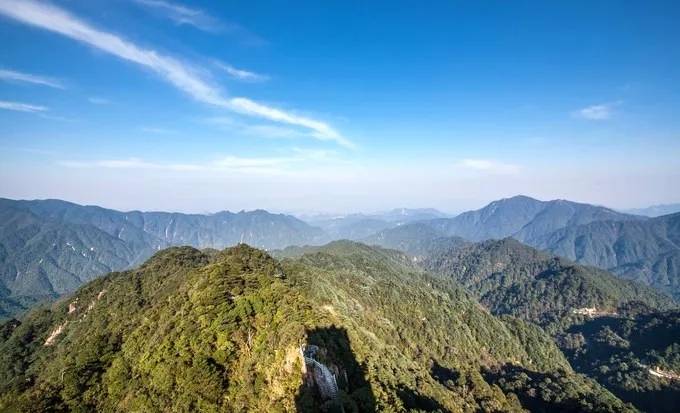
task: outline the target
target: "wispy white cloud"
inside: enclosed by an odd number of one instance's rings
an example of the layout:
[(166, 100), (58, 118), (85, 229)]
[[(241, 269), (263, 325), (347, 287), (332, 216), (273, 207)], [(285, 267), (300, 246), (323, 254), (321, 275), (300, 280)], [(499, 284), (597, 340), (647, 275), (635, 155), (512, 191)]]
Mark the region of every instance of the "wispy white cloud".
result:
[(288, 166), (297, 159), (282, 157), (267, 158), (227, 156), (209, 162), (195, 163), (164, 163), (152, 162), (137, 158), (81, 161), (58, 161), (59, 165), (71, 168), (96, 168), (130, 170), (155, 170), (181, 172), (208, 172), (212, 173), (219, 172), (264, 175), (284, 175), (289, 174)]
[(145, 7), (159, 16), (169, 19), (177, 25), (189, 25), (206, 32), (215, 33), (227, 33), (239, 39), (244, 44), (250, 46), (262, 46), (268, 43), (266, 40), (248, 30), (240, 25), (233, 22), (229, 22), (221, 21), (213, 17), (207, 12), (203, 10), (189, 7), (177, 3), (164, 0), (133, 0), (133, 2)]
[(615, 106), (619, 105), (621, 102), (618, 101), (616, 102), (599, 104), (586, 107), (580, 109), (572, 112), (572, 116), (583, 119), (590, 120), (595, 120), (597, 121), (610, 119), (613, 115)]
[(107, 105), (111, 103), (112, 102), (108, 99), (99, 97), (91, 97), (87, 100), (91, 103), (97, 105)]
[(139, 129), (144, 132), (155, 134), (166, 135), (171, 134), (175, 134), (176, 132), (175, 130), (163, 128), (155, 127), (143, 127)]
[(218, 126), (222, 130), (259, 138), (274, 139), (285, 139), (309, 137), (310, 132), (304, 131), (294, 128), (273, 124), (254, 124), (240, 121), (231, 117), (220, 116), (205, 119), (204, 122), (210, 124)]
[(220, 31), (222, 27), (218, 21), (203, 11), (198, 9), (194, 9), (178, 4), (162, 0), (132, 0), (136, 3), (146, 7), (158, 13), (171, 20), (178, 25), (190, 25), (207, 32), (216, 32)]
[(0, 109), (16, 111), (33, 113), (38, 112), (43, 112), (48, 110), (48, 108), (44, 106), (22, 103), (18, 102), (4, 101), (0, 101)]
[(269, 80), (269, 76), (263, 74), (259, 74), (251, 71), (235, 68), (234, 66), (220, 62), (215, 62), (216, 66), (223, 70), (233, 78), (239, 80), (247, 82), (261, 82)]
[(513, 174), (518, 173), (521, 169), (519, 165), (511, 164), (488, 159), (463, 159), (455, 165), (464, 169), (484, 172), (496, 174)]
[(52, 5), (31, 0), (0, 0), (0, 14), (18, 21), (63, 35), (128, 61), (134, 62), (155, 72), (177, 88), (198, 101), (248, 115), (310, 129), (313, 137), (320, 140), (331, 141), (349, 148), (354, 147), (353, 143), (342, 136), (329, 125), (324, 122), (265, 105), (244, 97), (226, 98), (219, 88), (200, 76), (200, 71), (183, 62), (150, 49), (145, 49), (114, 34), (100, 30), (81, 20), (62, 9)]
[(229, 107), (233, 110), (246, 115), (254, 116), (274, 121), (308, 128), (313, 132), (309, 135), (319, 140), (328, 141), (333, 141), (342, 146), (353, 149), (356, 147), (354, 143), (344, 137), (329, 125), (323, 122), (306, 117), (297, 115), (258, 103), (247, 98), (238, 97), (229, 99)]
[(65, 89), (64, 85), (59, 81), (55, 79), (43, 76), (19, 72), (17, 71), (5, 69), (0, 69), (0, 80), (14, 82), (22, 82), (45, 86), (60, 89)]
[(201, 170), (204, 168), (200, 165), (186, 164), (168, 164), (156, 163), (145, 161), (139, 158), (129, 158), (125, 159), (96, 160), (90, 161), (59, 161), (58, 164), (62, 166), (74, 168), (96, 168), (119, 169), (161, 169), (179, 171), (184, 171)]
[(295, 138), (305, 136), (305, 134), (297, 130), (291, 128), (274, 125), (268, 125), (261, 124), (257, 125), (244, 125), (241, 129), (242, 132), (250, 136), (259, 137), (270, 139)]
[(247, 157), (230, 155), (224, 156), (208, 161), (198, 163), (170, 163), (154, 162), (135, 157), (122, 159), (84, 160), (63, 160), (56, 163), (61, 166), (71, 168), (94, 168), (132, 170), (158, 170), (182, 172), (205, 172), (214, 173), (219, 172), (264, 175), (298, 175), (304, 172), (305, 167), (333, 164), (346, 164), (346, 162), (338, 158), (336, 153), (331, 151), (312, 149), (295, 148), (290, 152), (281, 156)]

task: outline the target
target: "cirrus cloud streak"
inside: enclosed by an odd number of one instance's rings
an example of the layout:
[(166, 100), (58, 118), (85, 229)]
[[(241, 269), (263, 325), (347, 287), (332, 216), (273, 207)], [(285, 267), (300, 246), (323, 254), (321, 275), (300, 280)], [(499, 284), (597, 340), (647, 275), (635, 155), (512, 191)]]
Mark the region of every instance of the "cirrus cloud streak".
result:
[(176, 59), (153, 50), (143, 48), (114, 34), (98, 29), (79, 19), (62, 9), (52, 5), (31, 0), (0, 0), (0, 14), (23, 23), (57, 33), (128, 61), (133, 62), (155, 72), (178, 89), (200, 102), (238, 112), (245, 115), (258, 117), (273, 121), (310, 129), (314, 132), (312, 136), (316, 139), (330, 141), (349, 148), (355, 146), (329, 125), (324, 122), (265, 105), (244, 97), (225, 97), (220, 89), (201, 76), (202, 71)]

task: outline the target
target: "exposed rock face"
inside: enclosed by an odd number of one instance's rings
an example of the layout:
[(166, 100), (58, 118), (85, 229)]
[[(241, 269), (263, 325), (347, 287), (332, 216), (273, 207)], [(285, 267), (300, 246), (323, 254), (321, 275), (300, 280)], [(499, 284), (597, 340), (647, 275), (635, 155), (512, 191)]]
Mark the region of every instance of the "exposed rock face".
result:
[(68, 324), (68, 320), (65, 320), (65, 321), (54, 329), (50, 334), (46, 340), (43, 345), (45, 346), (49, 346), (53, 345), (55, 341), (58, 337), (65, 329)]

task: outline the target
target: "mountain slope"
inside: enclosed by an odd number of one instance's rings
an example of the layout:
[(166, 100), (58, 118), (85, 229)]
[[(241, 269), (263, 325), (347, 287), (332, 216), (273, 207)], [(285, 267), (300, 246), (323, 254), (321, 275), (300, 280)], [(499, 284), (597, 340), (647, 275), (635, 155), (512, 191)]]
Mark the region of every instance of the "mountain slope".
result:
[(82, 206), (58, 200), (34, 201), (17, 201), (0, 199), (0, 297), (9, 313), (17, 308), (11, 302), (28, 302), (45, 297), (52, 297), (71, 291), (92, 278), (114, 270), (121, 270), (140, 263), (162, 248), (173, 245), (189, 245), (220, 248), (245, 241), (264, 248), (280, 248), (292, 244), (317, 243), (325, 238), (322, 231), (290, 216), (271, 214), (261, 210), (235, 213), (225, 212), (209, 215), (150, 212), (121, 212), (93, 206)]
[(434, 252), (421, 264), (430, 271), (451, 277), (471, 291), (495, 314), (509, 314), (538, 323), (551, 330), (567, 326), (584, 317), (576, 313), (586, 308), (596, 308), (598, 312), (615, 313), (627, 304), (640, 303), (652, 308), (672, 308), (675, 304), (670, 298), (643, 285), (620, 279), (604, 271), (591, 267), (584, 267), (547, 254), (525, 245), (511, 238), (498, 241), (490, 241)]
[(565, 228), (536, 240), (537, 246), (578, 262), (605, 268), (625, 278), (639, 281), (680, 298), (680, 213), (640, 221), (625, 221), (615, 222), (609, 221), (595, 222), (585, 225)]
[[(415, 224), (421, 228), (389, 228), (365, 238), (365, 242), (399, 249), (417, 256), (423, 255), (425, 249), (438, 237), (453, 235), (475, 241), (512, 237), (532, 246), (581, 263), (596, 266), (626, 278), (636, 280), (680, 299), (680, 213), (652, 218), (624, 214), (602, 207), (559, 200), (544, 202), (521, 196), (493, 202), (480, 210), (464, 213), (454, 218), (425, 221)], [(429, 230), (421, 226), (429, 226)]]
[[(0, 326), (0, 408), (4, 411), (79, 410), (100, 411), (332, 411), (341, 404), (345, 411), (450, 411), (471, 410), (518, 411), (531, 404), (545, 410), (628, 411), (632, 409), (592, 381), (573, 373), (562, 355), (543, 332), (516, 319), (501, 320), (492, 316), (449, 280), (434, 278), (411, 266), (398, 253), (340, 241), (279, 263), (263, 252), (243, 245), (222, 251), (202, 252), (188, 247), (168, 249), (157, 254), (137, 270), (111, 274), (88, 283), (73, 296)], [(506, 383), (517, 383), (511, 391)]]
[(524, 245), (509, 237), (499, 241), (488, 241), (436, 252), (420, 263), (427, 268), (450, 277), (466, 286), (495, 314), (509, 314), (539, 324), (552, 334), (577, 371), (595, 379), (619, 397), (645, 411), (672, 411), (680, 399), (679, 374), (677, 379), (658, 378), (651, 370), (652, 366), (664, 368), (663, 374), (679, 372), (680, 354), (677, 313), (662, 313), (658, 311), (678, 307), (669, 298), (641, 284), (623, 280), (596, 268), (580, 266)]
[(427, 223), (446, 235), (454, 235), (473, 241), (480, 241), (488, 239), (500, 239), (512, 236), (521, 241), (531, 243), (533, 239), (565, 227), (590, 223), (595, 221), (610, 220), (645, 220), (641, 217), (620, 213), (604, 207), (578, 203), (563, 200), (541, 201), (525, 196), (516, 196), (511, 198), (495, 201), (481, 209), (463, 213), (453, 218), (432, 220)]
[(643, 314), (633, 318), (604, 317), (588, 320), (582, 324), (573, 326), (558, 339), (560, 346), (568, 356), (575, 369), (595, 378), (620, 397), (634, 402), (636, 406), (645, 411), (664, 412), (675, 412), (680, 401), (680, 345), (678, 341), (680, 334), (680, 312), (677, 311)]

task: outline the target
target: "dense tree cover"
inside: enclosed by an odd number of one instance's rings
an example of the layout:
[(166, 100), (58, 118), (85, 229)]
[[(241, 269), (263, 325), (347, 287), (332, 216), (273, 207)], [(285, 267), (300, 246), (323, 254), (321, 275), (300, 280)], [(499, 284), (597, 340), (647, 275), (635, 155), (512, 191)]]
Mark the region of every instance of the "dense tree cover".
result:
[(566, 375), (560, 371), (554, 371), (543, 373), (528, 371), (519, 366), (513, 365), (506, 365), (484, 370), (484, 376), (489, 380), (496, 382), (503, 391), (515, 394), (526, 408), (532, 412), (550, 413), (555, 411), (576, 413), (581, 412), (634, 412), (635, 408), (631, 405), (624, 405), (605, 389), (591, 387), (589, 378), (581, 376)]
[[(52, 305), (37, 308), (18, 321), (13, 320), (0, 327), (0, 411), (319, 411), (329, 406), (313, 388), (304, 384), (299, 345), (315, 344), (323, 348), (321, 360), (336, 371), (344, 411), (459, 411), (463, 410), (517, 411), (530, 405), (524, 395), (545, 380), (534, 381), (550, 372), (562, 378), (551, 386), (547, 405), (576, 397), (586, 399), (600, 411), (626, 409), (622, 402), (593, 382), (575, 374), (547, 335), (517, 319), (496, 319), (451, 280), (432, 277), (410, 265), (408, 258), (392, 251), (374, 249), (359, 244), (340, 242), (279, 263), (264, 252), (242, 245), (222, 251), (203, 252), (188, 247), (168, 249), (157, 254), (137, 270), (111, 274), (88, 283), (73, 295)], [(532, 373), (521, 383), (508, 387), (502, 377), (487, 375), (487, 371), (511, 365)]]
[[(630, 401), (643, 411), (670, 412), (677, 411), (677, 407), (680, 402), (680, 311), (670, 312), (641, 314), (631, 318), (601, 317), (573, 326), (559, 337), (558, 343), (570, 360), (575, 369), (595, 378), (623, 400)], [(673, 376), (677, 378), (660, 377), (649, 371), (657, 368), (664, 374)]]
[[(644, 286), (617, 278), (598, 269), (576, 265), (521, 244), (511, 238), (499, 241), (490, 241), (435, 251), (422, 263), (425, 267), (459, 281), (471, 291), (495, 314), (508, 314), (539, 324), (552, 333), (576, 370), (593, 378), (623, 399), (646, 411), (659, 411), (675, 405), (680, 396), (678, 381), (655, 377), (649, 371), (650, 366), (659, 366), (676, 372), (680, 370), (674, 363), (680, 344), (677, 313), (654, 313), (659, 310), (678, 306), (670, 299)], [(574, 313), (588, 308), (594, 310), (592, 315)]]
[(578, 309), (595, 308), (598, 312), (611, 313), (622, 313), (628, 311), (628, 304), (639, 303), (652, 308), (665, 309), (677, 306), (670, 298), (643, 285), (620, 279), (599, 269), (577, 265), (558, 257), (554, 257), (525, 245), (511, 238), (497, 241), (489, 241), (434, 251), (421, 265), (436, 273), (451, 277), (472, 292), (495, 314), (509, 314), (541, 325), (551, 332), (555, 332), (583, 319), (583, 315), (574, 314)]

